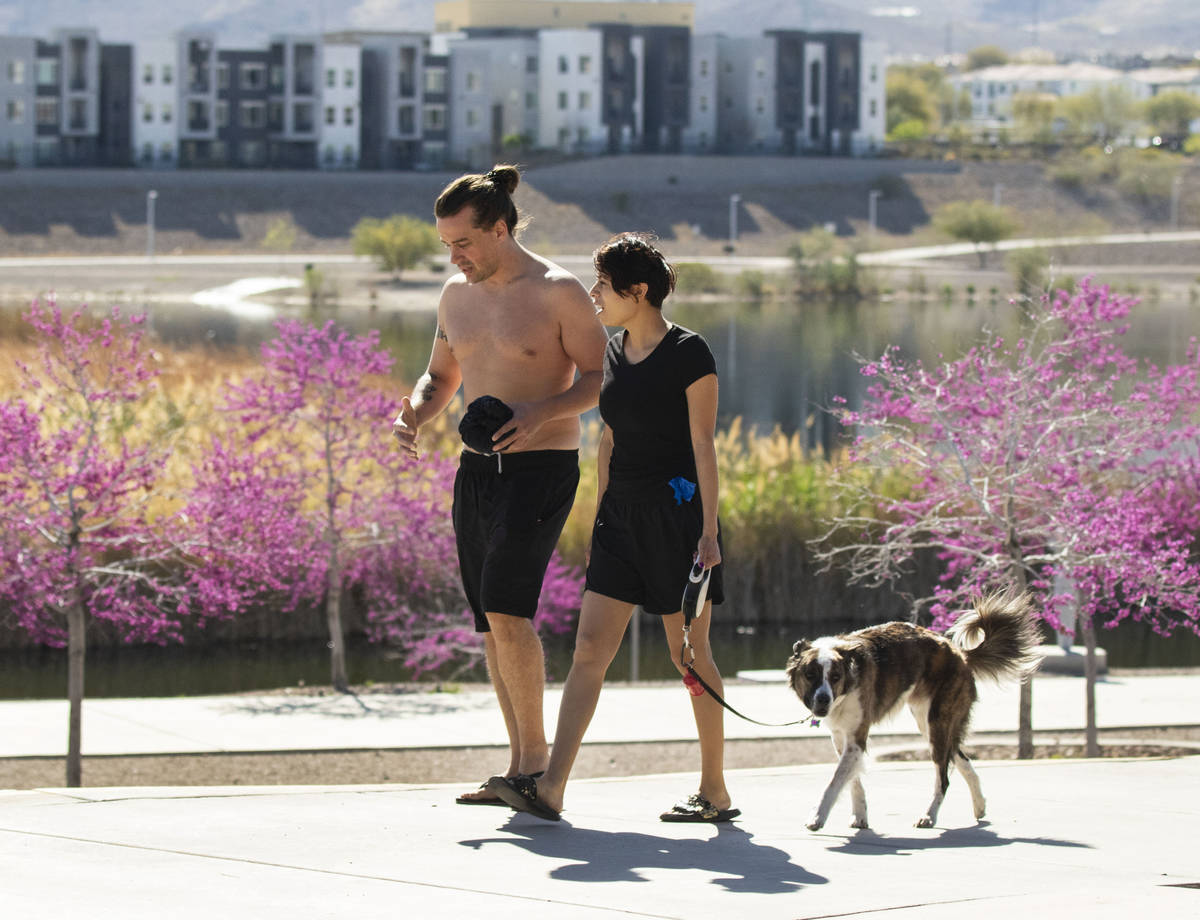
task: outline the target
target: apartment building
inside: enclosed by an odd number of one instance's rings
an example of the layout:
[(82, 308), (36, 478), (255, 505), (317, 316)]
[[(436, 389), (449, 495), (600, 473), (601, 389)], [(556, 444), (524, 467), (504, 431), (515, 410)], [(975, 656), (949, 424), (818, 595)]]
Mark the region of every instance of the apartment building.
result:
[(135, 45), (103, 45), (94, 29), (60, 30), (48, 41), (16, 36), (0, 37), (0, 160), (25, 165), (78, 163), (196, 168), (204, 167), (419, 169), (454, 164), (486, 166), (514, 144), (583, 155), (630, 151), (866, 155), (882, 146), (885, 119), (883, 47), (850, 33), (780, 30), (744, 37), (693, 34), (693, 4), (546, 0), (453, 0), (436, 5), (439, 33), (358, 31), (320, 35), (276, 34), (261, 48), (227, 48), (211, 30), (195, 28)]
[(1074, 62), (1067, 64), (1009, 64), (989, 67), (952, 76), (949, 81), (956, 91), (965, 91), (971, 102), (971, 120), (980, 126), (1000, 126), (1012, 121), (1013, 100), (1020, 94), (1041, 94), (1059, 97), (1084, 94), (1094, 90), (1125, 82), (1123, 72), (1111, 68), (1084, 62)]

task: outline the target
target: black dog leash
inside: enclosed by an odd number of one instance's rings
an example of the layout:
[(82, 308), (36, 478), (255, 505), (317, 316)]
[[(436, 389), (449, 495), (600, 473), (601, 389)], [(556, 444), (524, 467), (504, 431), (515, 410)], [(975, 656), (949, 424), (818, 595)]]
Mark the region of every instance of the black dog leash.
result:
[[(766, 723), (745, 715), (733, 707), (694, 670), (695, 651), (690, 642), (691, 622), (703, 612), (711, 572), (697, 559), (690, 572), (685, 586), (681, 608), (684, 616), (683, 639), (680, 664), (687, 672), (683, 682), (691, 694), (698, 696), (706, 692), (724, 708), (737, 717), (754, 724), (766, 727), (789, 727), (809, 720), (811, 728), (819, 726), (819, 719), (812, 717), (781, 723)], [(684, 656), (690, 654), (690, 660), (684, 660)]]

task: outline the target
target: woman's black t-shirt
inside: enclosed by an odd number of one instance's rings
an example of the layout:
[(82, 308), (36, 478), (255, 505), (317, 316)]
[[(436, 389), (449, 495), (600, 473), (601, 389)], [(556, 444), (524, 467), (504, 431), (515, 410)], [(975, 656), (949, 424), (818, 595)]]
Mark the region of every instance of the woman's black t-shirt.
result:
[(695, 483), (696, 473), (685, 390), (695, 381), (716, 371), (716, 362), (702, 335), (674, 324), (651, 353), (635, 364), (628, 363), (624, 355), (625, 334), (623, 330), (610, 338), (606, 348), (599, 404), (601, 417), (612, 433), (613, 443), (609, 474), (609, 489), (615, 494), (630, 496), (674, 495), (669, 482), (678, 475)]

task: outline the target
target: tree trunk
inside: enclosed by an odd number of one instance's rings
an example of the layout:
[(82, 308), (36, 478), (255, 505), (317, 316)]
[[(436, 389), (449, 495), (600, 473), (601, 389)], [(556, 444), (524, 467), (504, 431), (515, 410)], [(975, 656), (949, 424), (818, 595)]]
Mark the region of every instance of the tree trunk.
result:
[[(1020, 687), (1018, 713), (1018, 759), (1032, 759), (1034, 754), (1032, 719), (1032, 686), (1033, 676), (1029, 675), (1022, 680)], [(1010, 532), (1009, 539), (1009, 551), (1014, 563), (1012, 569), (1018, 593), (1024, 593), (1027, 589), (1027, 581), (1022, 563), (1021, 552), (1015, 534)]]
[(1018, 759), (1032, 759), (1034, 755), (1032, 720), (1032, 676), (1028, 676), (1022, 680), (1020, 687), (1019, 704), (1018, 737)]
[(1082, 625), (1082, 630), (1086, 652), (1085, 663), (1086, 727), (1086, 756), (1092, 758), (1100, 756), (1096, 718), (1096, 706), (1095, 693), (1097, 672), (1096, 655), (1096, 634), (1091, 617), (1084, 617)]
[(81, 734), (81, 720), (84, 685), (86, 641), (86, 617), (81, 598), (77, 594), (67, 610), (68, 638), (68, 689), (69, 711), (68, 740), (66, 767), (66, 786), (70, 788), (80, 787), (82, 783)]
[(326, 608), (327, 622), (330, 640), (329, 644), (331, 653), (331, 684), (336, 691), (344, 693), (349, 691), (349, 684), (347, 676), (345, 658), (345, 640), (341, 612), (342, 581), (341, 570), (335, 556), (330, 566), (326, 600)]

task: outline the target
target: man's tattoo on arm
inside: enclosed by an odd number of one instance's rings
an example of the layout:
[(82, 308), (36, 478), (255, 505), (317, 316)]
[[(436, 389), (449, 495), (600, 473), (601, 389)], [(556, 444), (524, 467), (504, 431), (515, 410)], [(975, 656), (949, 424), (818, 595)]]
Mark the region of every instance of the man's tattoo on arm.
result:
[(427, 380), (421, 390), (421, 398), (423, 402), (427, 402), (431, 400), (438, 389), (436, 381), (438, 376), (429, 372), (426, 376)]
[(436, 338), (448, 342), (448, 338), (443, 328), (438, 324), (436, 332)]

